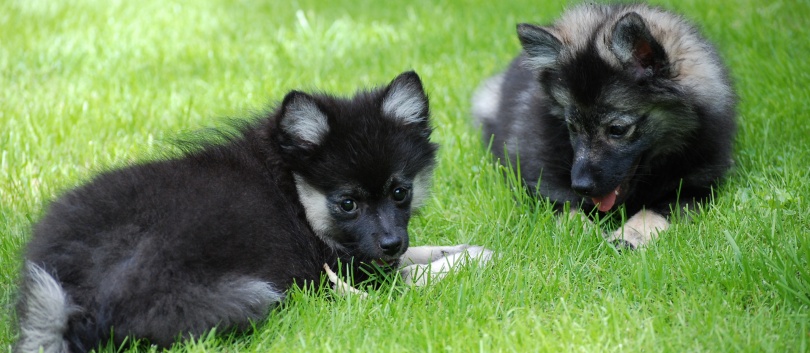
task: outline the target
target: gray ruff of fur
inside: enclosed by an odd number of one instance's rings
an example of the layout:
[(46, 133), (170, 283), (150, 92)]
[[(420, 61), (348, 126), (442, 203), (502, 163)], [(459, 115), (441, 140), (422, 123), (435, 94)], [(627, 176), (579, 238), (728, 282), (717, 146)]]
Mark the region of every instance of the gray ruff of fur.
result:
[[(695, 210), (694, 200), (710, 199), (711, 189), (731, 166), (731, 148), (736, 127), (735, 116), (736, 97), (725, 69), (714, 47), (683, 17), (661, 9), (642, 4), (583, 4), (567, 9), (553, 25), (540, 27), (527, 24), (518, 25), (518, 34), (524, 49), (507, 70), (484, 81), (472, 96), (472, 112), (483, 131), (485, 144), (492, 138), (492, 151), (501, 161), (515, 166), (519, 156), (521, 176), (528, 188), (559, 205), (569, 202), (574, 210), (580, 206), (586, 211), (596, 207), (600, 200), (610, 200), (609, 205), (626, 204), (631, 217), (624, 226), (607, 236), (614, 244), (634, 248), (644, 246), (670, 225), (667, 219), (671, 210), (686, 209)], [(599, 136), (616, 122), (630, 127), (625, 136), (644, 139), (648, 145), (631, 161), (613, 169), (605, 167), (605, 155), (622, 156), (624, 147), (614, 149), (617, 140)], [(605, 188), (591, 194), (574, 191), (579, 176), (590, 176), (594, 181), (607, 173), (621, 169)], [(684, 189), (699, 190), (680, 201), (673, 196), (659, 196), (665, 188), (679, 189), (678, 180), (683, 180)], [(635, 76), (648, 90), (642, 92), (629, 78)], [(574, 139), (587, 141), (589, 148), (577, 149)], [(639, 50), (656, 60), (638, 57)], [(637, 176), (648, 178), (641, 182), (629, 181)]]
[(27, 308), (28, 317), (24, 325), (20, 327), (20, 334), (22, 338), (16, 347), (16, 351), (21, 353), (36, 352), (41, 350), (45, 353), (52, 353), (67, 352), (67, 343), (62, 338), (63, 334), (67, 329), (69, 317), (75, 309), (71, 307), (67, 295), (56, 280), (44, 270), (30, 262), (25, 265), (27, 273), (23, 276), (24, 280), (20, 288), (21, 292), (28, 293), (21, 299), (25, 301), (22, 305)]

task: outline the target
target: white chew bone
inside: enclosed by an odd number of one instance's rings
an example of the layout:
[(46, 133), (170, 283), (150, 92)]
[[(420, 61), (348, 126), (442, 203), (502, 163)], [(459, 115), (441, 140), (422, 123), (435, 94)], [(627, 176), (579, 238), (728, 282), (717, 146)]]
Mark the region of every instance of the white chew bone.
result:
[(338, 294), (342, 296), (354, 295), (358, 295), (362, 298), (366, 298), (368, 294), (351, 286), (347, 283), (338, 277), (337, 274), (332, 271), (328, 264), (324, 264), (323, 267), (327, 275), (329, 280), (333, 285), (333, 290)]

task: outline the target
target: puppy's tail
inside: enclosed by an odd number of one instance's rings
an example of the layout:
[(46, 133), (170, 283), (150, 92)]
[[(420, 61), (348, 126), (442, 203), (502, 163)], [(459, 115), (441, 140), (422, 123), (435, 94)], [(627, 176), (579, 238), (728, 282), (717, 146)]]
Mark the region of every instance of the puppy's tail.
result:
[(487, 79), (479, 85), (475, 91), (472, 98), (472, 113), (475, 118), (473, 122), (474, 126), (478, 127), (496, 119), (501, 102), (501, 92), (505, 74), (501, 73)]
[(20, 338), (14, 350), (15, 353), (30, 353), (34, 352), (53, 353), (68, 353), (68, 343), (63, 337), (68, 328), (68, 319), (76, 310), (70, 303), (66, 293), (57, 280), (41, 267), (29, 261), (25, 265), (25, 269), (20, 289), (20, 297), (17, 308), (20, 327)]

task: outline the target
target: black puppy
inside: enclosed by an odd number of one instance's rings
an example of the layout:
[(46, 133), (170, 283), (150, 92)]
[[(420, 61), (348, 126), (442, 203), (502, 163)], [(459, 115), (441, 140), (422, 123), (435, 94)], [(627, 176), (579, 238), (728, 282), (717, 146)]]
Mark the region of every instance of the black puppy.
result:
[(197, 336), (216, 326), (222, 331), (248, 328), (251, 321), (261, 320), (293, 284), (319, 284), (324, 268), (337, 269), (358, 281), (364, 278), (363, 266), (398, 267), (402, 257), (406, 282), (419, 283), (414, 266), (434, 261), (447, 254), (468, 253), (468, 246), (409, 248), (408, 223), (415, 209), (426, 199), (438, 146), (430, 142), (429, 104), (418, 75), (406, 71), (384, 88), (360, 92), (348, 99), (291, 91), (275, 111), (242, 129), (223, 143), (209, 143), (178, 158), (141, 164), (100, 174), (87, 184), (70, 191), (53, 202), (44, 218), (36, 225), (27, 253), (19, 306), (21, 336), (16, 352), (83, 352), (96, 348), (100, 342), (121, 342), (130, 335), (160, 346), (170, 346), (178, 337)]

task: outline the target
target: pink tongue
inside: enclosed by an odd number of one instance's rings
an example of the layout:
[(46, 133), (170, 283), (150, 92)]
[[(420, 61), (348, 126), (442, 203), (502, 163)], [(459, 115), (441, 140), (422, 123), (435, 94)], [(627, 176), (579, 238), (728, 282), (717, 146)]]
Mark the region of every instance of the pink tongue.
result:
[(615, 203), (617, 195), (616, 194), (619, 188), (615, 190), (610, 192), (606, 195), (601, 197), (596, 197), (592, 198), (593, 203), (597, 205), (599, 211), (603, 212), (607, 212), (612, 208)]

